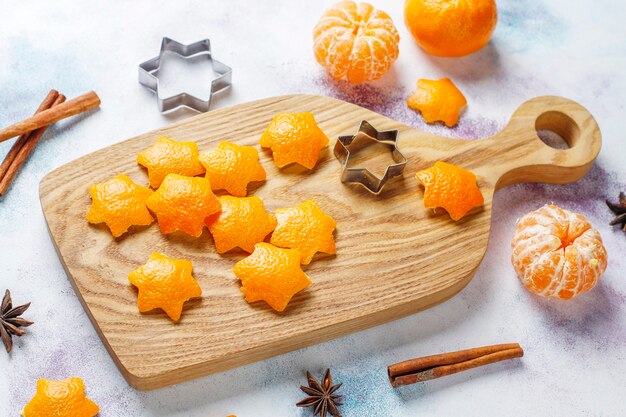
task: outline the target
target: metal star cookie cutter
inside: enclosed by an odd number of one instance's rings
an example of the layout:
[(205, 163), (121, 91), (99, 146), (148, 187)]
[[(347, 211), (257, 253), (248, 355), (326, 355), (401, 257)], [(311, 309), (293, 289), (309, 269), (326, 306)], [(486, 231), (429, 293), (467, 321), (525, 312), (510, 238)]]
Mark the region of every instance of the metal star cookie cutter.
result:
[[(342, 165), (342, 169), (341, 181), (344, 183), (356, 183), (360, 184), (373, 194), (379, 194), (390, 179), (397, 176), (401, 175), (406, 165), (407, 160), (397, 147), (397, 140), (398, 130), (384, 131), (380, 132), (373, 127), (369, 122), (363, 120), (356, 134), (351, 136), (340, 136), (336, 142), (334, 148), (334, 153), (336, 157)], [(366, 168), (354, 168), (348, 167), (350, 156), (352, 151), (351, 146), (357, 138), (363, 135), (372, 140), (390, 146), (392, 150), (391, 155), (395, 163), (388, 166), (382, 178), (379, 178)]]
[[(161, 45), (160, 52), (158, 56), (142, 63), (139, 66), (139, 83), (147, 88), (156, 94), (158, 107), (161, 113), (165, 113), (176, 110), (181, 107), (186, 107), (201, 112), (207, 112), (210, 107), (211, 101), (214, 95), (223, 91), (230, 87), (232, 82), (232, 68), (213, 58), (211, 53), (210, 40), (206, 39), (187, 45), (182, 44), (169, 38), (163, 37)], [(159, 82), (157, 74), (160, 68), (162, 56), (167, 52), (173, 53), (186, 60), (201, 56), (205, 56), (210, 63), (216, 76), (211, 82), (211, 91), (207, 100), (203, 100), (190, 94), (184, 92), (167, 98), (161, 98), (159, 94)]]

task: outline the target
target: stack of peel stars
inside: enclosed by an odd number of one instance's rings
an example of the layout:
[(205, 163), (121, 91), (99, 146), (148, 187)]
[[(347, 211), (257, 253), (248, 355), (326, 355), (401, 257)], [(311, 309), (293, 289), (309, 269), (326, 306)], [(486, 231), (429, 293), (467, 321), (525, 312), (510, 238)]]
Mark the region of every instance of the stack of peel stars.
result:
[[(258, 151), (254, 147), (225, 142), (201, 155), (195, 142), (179, 142), (163, 137), (138, 155), (137, 162), (147, 169), (150, 186), (155, 190), (137, 184), (124, 174), (89, 187), (92, 203), (86, 218), (91, 223), (105, 223), (114, 237), (119, 237), (135, 226), (147, 226), (154, 222), (154, 215), (163, 234), (182, 232), (198, 238), (206, 225), (211, 233), (218, 253), (222, 254), (238, 248), (251, 254), (235, 265), (234, 272), (241, 281), (241, 289), (248, 302), (264, 301), (277, 311), (283, 311), (293, 296), (311, 284), (309, 277), (302, 271), (301, 265), (309, 264), (317, 252), (336, 253), (333, 232), (337, 223), (311, 199), (295, 207), (276, 209), (273, 214), (267, 211), (262, 200), (256, 196), (247, 196), (248, 183), (266, 180), (266, 173), (259, 161)], [(139, 289), (138, 308), (142, 313), (160, 307), (174, 321), (179, 321), (185, 301), (202, 295), (202, 290), (193, 276), (191, 261), (173, 258), (154, 252), (146, 263), (129, 274), (129, 281)], [(279, 168), (295, 162), (311, 170), (316, 165), (321, 149), (328, 145), (329, 139), (317, 125), (312, 113), (277, 114), (259, 140), (261, 145), (272, 150), (275, 163)], [(215, 190), (222, 190), (229, 194), (215, 196)], [(271, 232), (269, 243), (264, 241)]]

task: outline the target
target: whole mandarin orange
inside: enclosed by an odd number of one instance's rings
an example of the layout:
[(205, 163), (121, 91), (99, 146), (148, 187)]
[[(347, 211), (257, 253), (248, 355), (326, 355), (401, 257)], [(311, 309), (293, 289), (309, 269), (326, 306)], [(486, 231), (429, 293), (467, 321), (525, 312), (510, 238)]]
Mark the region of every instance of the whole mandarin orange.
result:
[(419, 45), (427, 52), (433, 55), (448, 57), (458, 57), (470, 54), (477, 51), (486, 45), (491, 38), (497, 22), (497, 9), (495, 0), (405, 0), (405, 24)]

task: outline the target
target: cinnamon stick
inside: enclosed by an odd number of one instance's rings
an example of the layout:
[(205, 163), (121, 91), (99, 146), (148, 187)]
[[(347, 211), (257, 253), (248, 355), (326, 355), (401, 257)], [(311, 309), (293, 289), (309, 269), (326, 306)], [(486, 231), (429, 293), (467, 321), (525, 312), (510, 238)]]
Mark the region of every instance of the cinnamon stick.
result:
[[(36, 146), (46, 130), (48, 126), (45, 126), (30, 133), (23, 142), (22, 146), (19, 148), (10, 164), (0, 179), (0, 196), (3, 196), (7, 191), (19, 169), (20, 169)], [(52, 108), (58, 106), (65, 102), (66, 98), (63, 94), (58, 94), (51, 107)]]
[[(13, 145), (7, 154), (5, 158), (0, 166), (0, 179), (2, 179), (5, 175), (16, 156), (19, 151), (31, 134), (31, 132), (28, 132), (21, 135)], [(44, 99), (36, 111), (35, 114), (39, 113), (50, 108), (59, 95), (58, 91), (52, 89)]]
[(390, 382), (394, 388), (402, 385), (406, 385), (429, 380), (453, 374), (477, 367), (509, 359), (522, 357), (524, 352), (518, 343), (488, 346), (428, 356), (409, 360), (388, 366), (388, 373)]
[(11, 138), (40, 128), (51, 124), (66, 118), (92, 109), (100, 105), (100, 99), (93, 90), (87, 93), (66, 102), (43, 111), (27, 119), (0, 130), (0, 142), (7, 140)]

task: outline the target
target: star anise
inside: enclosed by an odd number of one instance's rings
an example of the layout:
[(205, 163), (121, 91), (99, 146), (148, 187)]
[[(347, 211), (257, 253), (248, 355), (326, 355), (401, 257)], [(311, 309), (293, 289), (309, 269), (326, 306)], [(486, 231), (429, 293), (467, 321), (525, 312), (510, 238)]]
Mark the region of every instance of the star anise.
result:
[(342, 384), (333, 385), (332, 379), (329, 368), (327, 369), (322, 380), (321, 385), (318, 381), (311, 373), (307, 371), (307, 381), (309, 386), (302, 386), (299, 388), (309, 396), (296, 404), (299, 407), (314, 407), (313, 416), (320, 415), (320, 417), (326, 417), (328, 412), (334, 417), (340, 417), (342, 416), (338, 408), (342, 403), (342, 395), (336, 393)]
[(608, 224), (613, 225), (621, 224), (622, 230), (626, 231), (626, 195), (624, 192), (620, 192), (619, 197), (619, 203), (613, 203), (606, 199), (606, 203), (612, 212), (617, 216)]
[(0, 335), (7, 352), (10, 353), (13, 345), (12, 336), (21, 336), (25, 334), (25, 331), (21, 327), (28, 327), (34, 323), (19, 317), (29, 308), (30, 303), (25, 304), (17, 307), (13, 307), (10, 292), (7, 288), (4, 297), (0, 306)]

